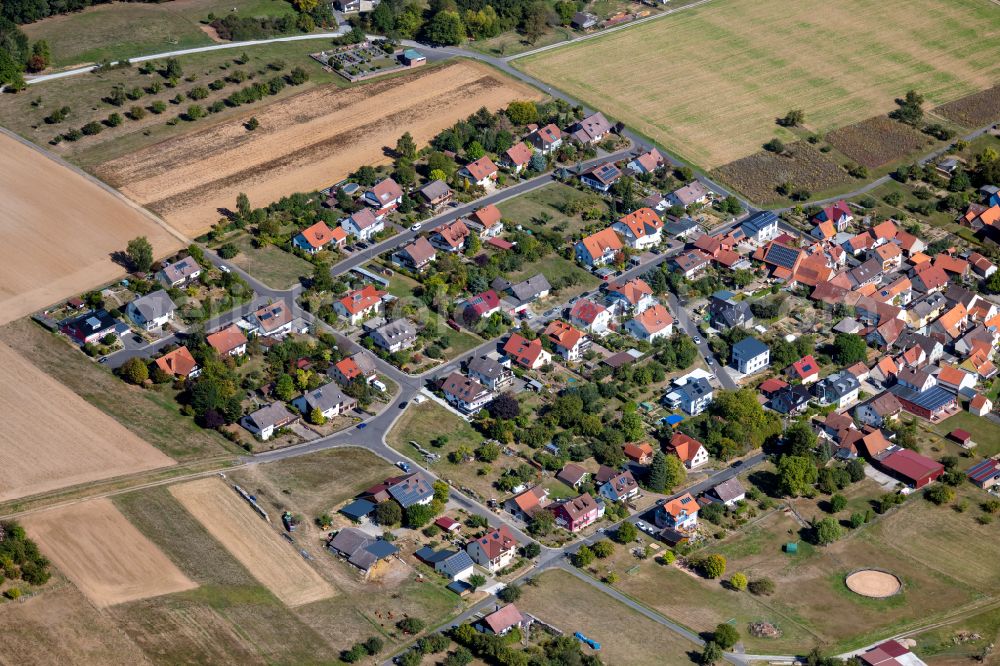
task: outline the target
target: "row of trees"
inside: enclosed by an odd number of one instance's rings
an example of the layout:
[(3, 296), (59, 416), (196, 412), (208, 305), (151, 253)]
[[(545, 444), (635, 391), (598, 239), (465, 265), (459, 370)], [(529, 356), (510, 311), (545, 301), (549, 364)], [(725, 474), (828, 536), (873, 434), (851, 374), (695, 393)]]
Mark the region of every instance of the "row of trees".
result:
[(395, 39), (408, 39), (421, 38), (438, 45), (458, 45), (467, 38), (486, 39), (511, 30), (519, 31), (529, 43), (534, 43), (547, 29), (548, 25), (564, 21), (567, 15), (570, 19), (577, 8), (575, 2), (556, 3), (563, 6), (558, 15), (549, 4), (541, 0), (432, 0), (427, 7), (415, 2), (404, 0), (388, 0), (381, 3), (369, 16), (360, 18), (360, 25)]
[[(51, 58), (49, 46), (45, 40), (39, 40), (29, 45), (29, 40), (23, 31), (7, 16), (0, 15), (0, 86), (6, 85), (14, 91), (22, 90), (25, 86), (23, 75), (24, 71), (39, 72), (49, 65)], [(5, 14), (9, 3), (0, 3), (0, 12)]]

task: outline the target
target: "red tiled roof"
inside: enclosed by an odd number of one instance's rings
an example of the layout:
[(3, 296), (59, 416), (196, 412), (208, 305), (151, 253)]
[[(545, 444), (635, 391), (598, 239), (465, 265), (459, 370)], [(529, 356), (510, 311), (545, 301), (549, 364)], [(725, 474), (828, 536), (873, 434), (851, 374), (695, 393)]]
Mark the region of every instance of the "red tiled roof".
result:
[(156, 365), (164, 372), (171, 375), (186, 377), (197, 367), (197, 363), (186, 346), (182, 346), (173, 351), (167, 353), (156, 360)]
[(227, 355), (234, 349), (247, 343), (247, 339), (243, 332), (234, 324), (233, 324), (206, 337), (206, 342), (216, 350), (221, 355)]
[(300, 234), (312, 248), (319, 248), (333, 240), (332, 229), (327, 226), (325, 222), (320, 221), (303, 230)]
[(386, 292), (377, 290), (373, 285), (365, 285), (362, 289), (351, 291), (339, 301), (348, 313), (352, 315), (360, 313), (378, 303)]
[(496, 174), (498, 170), (496, 166), (488, 156), (484, 156), (476, 160), (467, 164), (465, 168), (475, 181), (480, 181), (488, 177), (491, 177)]

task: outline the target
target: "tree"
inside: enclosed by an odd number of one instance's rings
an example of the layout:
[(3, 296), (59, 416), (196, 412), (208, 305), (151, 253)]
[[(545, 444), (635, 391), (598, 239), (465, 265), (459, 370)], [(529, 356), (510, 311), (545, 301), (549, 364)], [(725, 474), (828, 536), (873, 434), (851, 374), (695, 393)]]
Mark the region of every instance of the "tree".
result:
[(667, 473), (667, 463), (665, 454), (661, 451), (656, 451), (650, 465), (647, 480), (647, 484), (652, 492), (661, 493), (666, 491)]
[(535, 102), (531, 101), (515, 101), (510, 102), (505, 112), (509, 120), (516, 125), (522, 126), (537, 122), (539, 118), (537, 108)]
[(389, 3), (380, 3), (372, 13), (370, 19), (373, 27), (381, 34), (386, 35), (392, 32), (395, 27), (395, 16)]
[(784, 495), (794, 497), (807, 494), (817, 479), (817, 468), (811, 459), (806, 457), (785, 455), (778, 462), (779, 491)]
[(779, 124), (786, 127), (795, 127), (803, 124), (805, 116), (804, 111), (800, 109), (792, 109), (784, 117), (779, 120)]
[(463, 41), (465, 34), (465, 29), (459, 14), (454, 11), (443, 10), (437, 12), (431, 19), (426, 28), (427, 39), (434, 45), (458, 45)]
[(528, 526), (529, 533), (535, 536), (544, 536), (550, 533), (555, 527), (555, 519), (551, 512), (547, 511), (536, 511)]
[(774, 138), (763, 145), (764, 149), (770, 152), (781, 154), (785, 152), (786, 148), (784, 144), (780, 139)]
[(252, 131), (256, 130), (259, 126), (259, 120), (253, 115), (245, 124), (245, 126), (248, 131)]
[(493, 462), (497, 460), (501, 452), (499, 445), (493, 442), (486, 442), (475, 450), (476, 458), (483, 462)]
[(534, 152), (529, 160), (528, 166), (530, 170), (540, 173), (546, 170), (548, 163), (547, 157), (542, 152)]
[(847, 500), (845, 496), (840, 494), (834, 494), (830, 500), (830, 507), (832, 513), (838, 513), (846, 508)]
[(541, 549), (540, 545), (536, 542), (532, 541), (525, 545), (522, 549), (522, 555), (527, 558), (530, 559), (537, 557), (541, 553)]
[(397, 141), (395, 149), (396, 154), (401, 157), (412, 160), (416, 157), (417, 147), (415, 142), (412, 136), (409, 132), (405, 132)]
[(286, 402), (291, 400), (296, 391), (294, 380), (289, 374), (282, 374), (276, 381), (274, 391), (275, 395), (281, 400)]
[(136, 272), (146, 273), (151, 267), (153, 260), (153, 247), (145, 236), (140, 236), (129, 241), (126, 248), (126, 255)]
[(614, 552), (614, 545), (609, 539), (602, 539), (593, 545), (592, 549), (594, 554), (597, 558), (604, 559), (611, 556)]
[(412, 529), (418, 529), (422, 527), (432, 520), (438, 511), (440, 505), (433, 503), (424, 505), (420, 504), (413, 505), (405, 509), (404, 514), (405, 522), (406, 526)]
[(727, 623), (720, 623), (716, 628), (713, 634), (713, 641), (719, 645), (723, 650), (731, 649), (740, 640), (739, 632), (731, 625)]
[(168, 58), (166, 61), (164, 71), (164, 77), (167, 79), (180, 79), (183, 75), (183, 70), (179, 60), (176, 58)]
[(316, 425), (321, 425), (325, 424), (327, 420), (322, 411), (318, 408), (313, 408), (309, 413), (309, 423)]
[(587, 546), (582, 546), (577, 552), (572, 555), (572, 561), (573, 565), (579, 568), (583, 568), (589, 566), (595, 558), (595, 553)]
[(480, 574), (474, 574), (467, 579), (469, 584), (473, 589), (473, 591), (487, 582), (486, 577)]
[(411, 617), (406, 617), (396, 623), (397, 628), (398, 628), (406, 634), (417, 634), (425, 628), (425, 622), (417, 618)]
[(724, 213), (732, 215), (737, 215), (741, 213), (743, 209), (739, 199), (732, 195), (728, 195), (720, 204), (720, 210)]
[(686, 479), (686, 475), (687, 471), (683, 463), (677, 455), (666, 456), (666, 483), (664, 487), (664, 492), (669, 492), (683, 483)]
[(521, 25), (521, 30), (529, 44), (533, 44), (546, 32), (550, 16), (552, 12), (548, 5), (544, 2), (540, 0), (536, 0), (525, 9)]
[(955, 492), (952, 488), (942, 484), (935, 484), (924, 491), (924, 497), (928, 500), (937, 505), (942, 505), (952, 501), (955, 496)]
[(362, 644), (369, 655), (375, 655), (381, 652), (384, 647), (384, 641), (379, 637), (374, 636), (370, 637)]
[(137, 385), (144, 383), (149, 377), (148, 367), (144, 361), (140, 358), (131, 358), (122, 365), (119, 370), (120, 375), (128, 382), (132, 384)]
[(833, 344), (833, 351), (832, 355), (833, 359), (838, 365), (847, 366), (867, 359), (867, 347), (864, 338), (856, 334), (842, 333), (838, 333), (835, 338)]
[(375, 511), (375, 519), (378, 524), (385, 527), (391, 527), (400, 524), (402, 520), (402, 511), (400, 506), (394, 501), (386, 501), (377, 505)]
[(521, 596), (521, 588), (515, 584), (510, 584), (501, 589), (497, 594), (498, 598), (506, 603), (512, 603), (518, 600)]
[(474, 140), (466, 147), (465, 154), (467, 159), (471, 161), (475, 161), (485, 156), (486, 152), (484, 148), (480, 142)]
[(629, 544), (635, 541), (638, 536), (638, 529), (634, 524), (628, 521), (623, 521), (618, 527), (614, 534), (614, 538), (618, 543), (625, 544)]
[(432, 484), (433, 490), (433, 500), (442, 504), (442, 505), (447, 502), (450, 494), (450, 486), (445, 482), (441, 480), (437, 480)]
[(490, 403), (488, 407), (489, 412), (494, 418), (501, 419), (516, 419), (520, 414), (520, 403), (509, 391), (501, 394)]
[(722, 577), (726, 569), (726, 558), (720, 554), (711, 554), (699, 561), (699, 569), (706, 578), (715, 579)]
[(28, 59), (27, 64), (28, 71), (33, 72), (39, 72), (45, 69), (49, 65), (51, 58), (50, 50), (46, 40), (38, 40), (32, 44), (31, 55)]
[(803, 456), (807, 455), (815, 448), (817, 441), (817, 436), (807, 420), (798, 420), (785, 431), (785, 445), (788, 454), (794, 456)]
[(745, 574), (738, 572), (732, 575), (729, 582), (732, 589), (739, 591), (743, 591), (747, 589), (748, 584), (748, 580)]
[(906, 94), (905, 98), (895, 100), (899, 108), (890, 113), (889, 117), (914, 126), (918, 125), (923, 120), (923, 112), (922, 105), (924, 98), (914, 90), (910, 90)]
[(237, 209), (237, 213), (244, 222), (247, 221), (251, 214), (252, 209), (248, 195), (244, 192), (240, 192), (237, 197), (236, 201)]
[(713, 641), (706, 642), (706, 644), (699, 658), (700, 662), (703, 666), (710, 666), (723, 659), (723, 652), (719, 645)]
[(814, 529), (816, 544), (823, 546), (828, 545), (839, 539), (842, 535), (843, 531), (838, 521), (834, 518), (830, 517), (826, 517), (815, 524)]

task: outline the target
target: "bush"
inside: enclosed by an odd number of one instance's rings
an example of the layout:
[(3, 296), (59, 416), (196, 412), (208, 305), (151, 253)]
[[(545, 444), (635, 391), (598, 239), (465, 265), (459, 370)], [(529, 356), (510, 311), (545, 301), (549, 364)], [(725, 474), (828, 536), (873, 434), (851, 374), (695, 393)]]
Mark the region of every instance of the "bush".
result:
[(506, 603), (512, 603), (518, 600), (521, 596), (521, 588), (515, 584), (509, 584), (497, 593), (498, 598)]
[(157, 100), (153, 102), (150, 106), (150, 111), (154, 114), (161, 114), (166, 110), (167, 106), (165, 102)]
[(146, 111), (140, 106), (132, 106), (127, 113), (128, 117), (132, 120), (141, 120), (146, 115)]
[(614, 552), (614, 546), (611, 541), (607, 539), (604, 539), (594, 544), (592, 548), (594, 555), (598, 558), (603, 559), (611, 556)]
[(773, 581), (767, 578), (761, 578), (750, 581), (747, 588), (750, 593), (759, 596), (771, 596), (775, 591), (775, 585)]
[(140, 358), (131, 358), (122, 365), (118, 371), (120, 376), (126, 381), (135, 385), (141, 384), (149, 378), (148, 368), (145, 362)]
[(720, 623), (716, 628), (713, 634), (713, 639), (723, 650), (727, 650), (735, 646), (740, 639), (739, 632), (731, 625), (727, 623)]
[(717, 579), (724, 575), (726, 567), (726, 558), (720, 554), (711, 554), (697, 561), (696, 567), (701, 574), (707, 578), (712, 579)]
[(107, 125), (111, 127), (116, 127), (121, 125), (125, 121), (122, 115), (118, 113), (111, 113), (106, 120)]
[(764, 144), (763, 148), (768, 151), (777, 154), (781, 154), (785, 152), (786, 148), (784, 143), (779, 139), (776, 138), (771, 140)]
[(90, 136), (99, 134), (103, 129), (102, 125), (96, 121), (92, 121), (81, 127), (81, 132), (85, 135)]
[(625, 520), (614, 533), (614, 539), (619, 543), (624, 544), (628, 544), (634, 541), (638, 536), (638, 530), (634, 524)]
[(923, 494), (925, 499), (939, 506), (951, 502), (955, 496), (955, 492), (952, 488), (942, 484), (935, 484), (925, 490)]
[(401, 620), (396, 623), (397, 628), (407, 634), (417, 634), (425, 628), (425, 622), (417, 618), (412, 617), (408, 617)]
[(743, 591), (747, 589), (748, 584), (748, 580), (745, 574), (738, 572), (732, 575), (729, 581), (731, 588), (738, 591)]
[(185, 120), (193, 121), (204, 117), (207, 115), (203, 107), (199, 105), (190, 105), (187, 109), (186, 113), (184, 115)]
[(372, 636), (363, 643), (364, 648), (369, 655), (375, 655), (381, 652), (384, 647), (384, 640), (376, 636)]

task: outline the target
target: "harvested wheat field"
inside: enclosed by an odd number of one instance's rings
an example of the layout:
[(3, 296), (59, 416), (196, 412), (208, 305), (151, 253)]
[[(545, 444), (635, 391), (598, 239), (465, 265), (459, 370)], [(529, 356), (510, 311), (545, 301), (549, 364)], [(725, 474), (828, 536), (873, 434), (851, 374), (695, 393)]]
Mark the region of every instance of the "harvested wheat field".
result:
[(6, 134), (0, 133), (0, 194), (4, 203), (0, 208), (0, 226), (3, 230), (3, 241), (0, 245), (0, 323), (5, 323), (124, 274), (123, 268), (111, 260), (112, 253), (124, 250), (129, 239), (145, 235), (153, 245), (155, 256), (165, 256), (182, 246), (181, 240), (140, 210), (69, 168)]
[(716, 0), (711, 3), (626, 30), (513, 61), (529, 73), (606, 112), (704, 168), (712, 168), (751, 154), (775, 135), (788, 140), (792, 135), (774, 122), (791, 109), (804, 109), (807, 127), (820, 133), (892, 110), (895, 99), (912, 88), (925, 95), (928, 108), (995, 85), (1000, 81), (1000, 10), (989, 0), (842, 0), (830, 3), (824, 0)]
[(78, 503), (64, 507), (32, 514), (22, 519), (28, 534), (37, 541), (44, 554), (99, 608), (145, 598), (193, 589), (198, 586), (189, 579), (146, 537), (125, 518), (109, 499), (101, 498)]
[(297, 606), (333, 596), (334, 589), (310, 567), (291, 544), (285, 542), (271, 526), (255, 513), (251, 507), (230, 487), (217, 478), (209, 478), (170, 487), (171, 494), (262, 584), (288, 606)]
[[(105, 163), (95, 169), (99, 176), (189, 235), (199, 235), (220, 218), (219, 208), (233, 208), (239, 192), (246, 192), (254, 206), (264, 206), (287, 194), (327, 187), (362, 165), (388, 163), (384, 148), (393, 145), (405, 129), (419, 144), (484, 106), (491, 109), (503, 107), (514, 99), (540, 99), (539, 92), (475, 63), (463, 62), (444, 67), (419, 70), (407, 77), (378, 81), (345, 90), (330, 86), (312, 90), (262, 108), (247, 110), (245, 115)], [(242, 124), (252, 115), (260, 121), (259, 129), (249, 133)]]
[(0, 432), (0, 502), (75, 485), (173, 465), (174, 461), (144, 441), (24, 359), (5, 344), (0, 344), (0, 402), (7, 416), (5, 426)]

